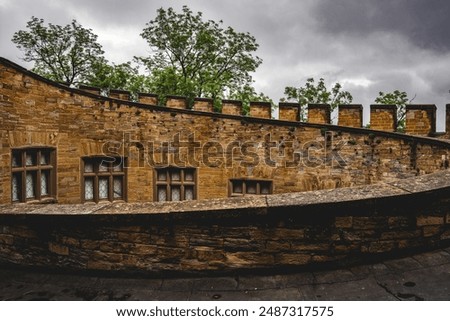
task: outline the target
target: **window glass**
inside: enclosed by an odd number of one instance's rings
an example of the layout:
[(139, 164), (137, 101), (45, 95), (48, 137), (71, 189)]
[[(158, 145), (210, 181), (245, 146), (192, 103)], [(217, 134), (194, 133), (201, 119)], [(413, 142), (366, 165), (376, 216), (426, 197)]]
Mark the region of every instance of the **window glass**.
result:
[(110, 157), (92, 157), (83, 159), (84, 173), (84, 200), (98, 202), (101, 200), (107, 200), (111, 201), (123, 199), (125, 198), (125, 177), (124, 166), (123, 166), (125, 159), (119, 158), (113, 159)]
[(34, 172), (27, 172), (26, 175), (26, 197), (27, 199), (34, 198), (35, 196), (35, 181), (36, 181)]
[(156, 201), (173, 201), (192, 200), (196, 198), (195, 193), (195, 168), (181, 168), (169, 167), (167, 168), (156, 169), (156, 178), (155, 197)]
[(90, 177), (89, 178), (85, 178), (85, 200), (89, 201), (94, 199), (94, 178)]
[(122, 177), (114, 177), (113, 184), (114, 185), (113, 187), (114, 199), (121, 199), (123, 196), (123, 188), (122, 184), (123, 180)]
[(108, 197), (108, 193), (109, 185), (108, 178), (101, 177), (100, 176), (98, 185), (99, 191), (99, 199), (107, 199)]
[(54, 197), (56, 189), (54, 179), (54, 157), (51, 155), (56, 151), (52, 148), (34, 148), (14, 149), (11, 152), (12, 177), (11, 182), (11, 200), (14, 202), (24, 202), (34, 200), (40, 200), (43, 198)]
[(167, 194), (166, 187), (164, 186), (159, 186), (158, 189), (158, 201), (162, 202), (163, 201), (167, 201)]

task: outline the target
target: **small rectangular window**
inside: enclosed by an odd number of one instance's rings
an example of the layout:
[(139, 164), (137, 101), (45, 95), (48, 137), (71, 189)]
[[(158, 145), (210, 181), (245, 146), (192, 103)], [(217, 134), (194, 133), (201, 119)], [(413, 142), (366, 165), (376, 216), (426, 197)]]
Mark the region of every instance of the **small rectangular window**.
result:
[(84, 201), (91, 201), (95, 202), (104, 201), (125, 200), (125, 184), (126, 174), (124, 170), (124, 163), (125, 159), (121, 158), (105, 157), (86, 157), (82, 159), (83, 177), (82, 187), (83, 191), (82, 195)]
[(34, 148), (13, 149), (11, 153), (11, 168), (12, 172), (11, 181), (11, 196), (12, 202), (23, 202), (35, 200), (41, 200), (49, 198), (54, 198), (56, 193), (55, 160), (55, 150), (52, 148)]
[(230, 196), (265, 195), (272, 194), (272, 181), (268, 180), (262, 180), (242, 178), (240, 179), (230, 179)]
[(175, 201), (192, 200), (196, 199), (196, 184), (195, 169), (191, 168), (185, 168), (167, 167), (169, 168), (155, 169), (155, 200), (159, 202), (168, 201)]

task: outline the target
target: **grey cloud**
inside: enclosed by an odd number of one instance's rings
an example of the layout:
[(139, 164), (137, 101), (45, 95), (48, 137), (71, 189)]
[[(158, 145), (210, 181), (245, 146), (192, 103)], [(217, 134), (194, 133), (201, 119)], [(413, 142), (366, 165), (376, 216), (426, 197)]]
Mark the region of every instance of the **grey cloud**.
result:
[(366, 0), (354, 1), (352, 0), (322, 0), (316, 9), (317, 17), (321, 24), (324, 31), (335, 34), (344, 33), (349, 33), (358, 36), (362, 36), (369, 33), (380, 31), (397, 32), (408, 38), (411, 42), (420, 47), (435, 50), (443, 51), (450, 50), (450, 35), (448, 32), (450, 25), (448, 18), (450, 15), (450, 2), (445, 0), (376, 0), (378, 1)]

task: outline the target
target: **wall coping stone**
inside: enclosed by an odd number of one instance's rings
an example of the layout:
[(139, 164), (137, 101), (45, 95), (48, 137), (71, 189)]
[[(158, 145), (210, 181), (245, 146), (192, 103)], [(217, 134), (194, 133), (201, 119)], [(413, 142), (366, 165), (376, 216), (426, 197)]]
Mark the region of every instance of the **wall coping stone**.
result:
[(164, 216), (169, 214), (192, 215), (202, 215), (206, 213), (231, 214), (247, 209), (251, 209), (254, 214), (256, 209), (259, 214), (265, 215), (269, 212), (294, 207), (346, 203), (374, 199), (383, 199), (421, 193), (428, 193), (439, 190), (450, 190), (450, 169), (430, 174), (404, 179), (388, 183), (379, 183), (365, 186), (305, 192), (279, 194), (264, 196), (243, 197), (239, 198), (211, 199), (191, 201), (156, 203), (158, 202), (136, 203), (129, 203), (121, 202), (113, 203), (85, 204), (0, 204), (0, 216), (17, 215), (62, 215), (73, 216), (96, 215), (160, 215)]
[(222, 104), (226, 103), (227, 104), (235, 104), (241, 106), (242, 106), (242, 101), (238, 100), (227, 99), (223, 99), (222, 102)]
[(437, 110), (437, 109), (436, 105), (432, 104), (409, 104), (407, 105), (406, 106), (406, 110)]
[(362, 104), (342, 104), (338, 106), (338, 108), (345, 109), (357, 109), (362, 110), (363, 108)]
[(211, 98), (199, 97), (195, 98), (194, 97), (194, 101), (210, 102), (211, 102), (215, 101)]
[(109, 93), (110, 91), (110, 93), (119, 94), (130, 94), (130, 91), (118, 89), (110, 89)]
[(272, 106), (271, 102), (264, 102), (252, 101), (249, 103), (251, 108), (253, 106), (264, 107), (270, 107)]
[(395, 105), (379, 104), (371, 104), (370, 107), (370, 109), (390, 109), (392, 110), (397, 109), (397, 106)]

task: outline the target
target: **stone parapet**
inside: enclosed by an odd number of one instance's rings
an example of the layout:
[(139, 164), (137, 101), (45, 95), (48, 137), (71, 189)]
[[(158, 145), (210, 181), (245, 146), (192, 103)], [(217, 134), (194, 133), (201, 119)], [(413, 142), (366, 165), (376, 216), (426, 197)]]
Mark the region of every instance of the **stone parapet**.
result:
[(166, 107), (181, 109), (187, 109), (187, 98), (182, 96), (176, 96), (170, 95), (172, 96), (166, 96)]
[(80, 85), (79, 88), (79, 89), (96, 95), (100, 95), (100, 88), (91, 86), (84, 85)]
[(331, 121), (331, 106), (328, 104), (308, 104), (308, 123), (329, 124)]
[(436, 131), (436, 113), (437, 107), (434, 105), (406, 105), (406, 128), (405, 130), (407, 134), (425, 136), (432, 136)]
[(207, 98), (195, 98), (194, 101), (193, 110), (197, 111), (210, 112), (214, 112), (214, 110), (213, 99)]
[(263, 118), (270, 119), (271, 117), (271, 110), (272, 106), (270, 102), (250, 102), (250, 109), (249, 113), (250, 117)]
[(450, 217), (448, 213), (450, 184), (450, 171), (368, 186), (302, 193), (294, 193), (243, 198), (216, 199), (199, 201), (136, 204), (118, 203), (114, 204), (50, 205), (27, 204), (22, 206), (0, 205), (0, 263), (24, 266), (65, 270), (155, 273), (174, 272), (186, 273), (230, 271), (244, 269), (291, 268), (312, 267), (318, 264), (344, 265), (391, 256), (448, 246), (450, 242)]
[(111, 98), (123, 100), (129, 101), (131, 96), (131, 95), (130, 91), (123, 90), (111, 89), (109, 92), (109, 97)]
[(243, 111), (242, 106), (242, 101), (234, 100), (222, 100), (222, 114), (231, 115), (242, 115)]
[(344, 105), (339, 105), (338, 110), (338, 125), (340, 126), (355, 127), (360, 128), (363, 124), (363, 106), (358, 104), (348, 104)]
[(138, 93), (138, 102), (143, 104), (154, 105), (154, 106), (158, 105), (158, 97), (156, 94), (146, 93)]
[(375, 130), (379, 130), (391, 132), (395, 132), (397, 128), (397, 105), (370, 105), (370, 128)]
[(295, 121), (299, 121), (300, 120), (300, 116), (301, 108), (299, 103), (281, 102), (280, 102), (278, 108), (279, 106), (279, 120)]

